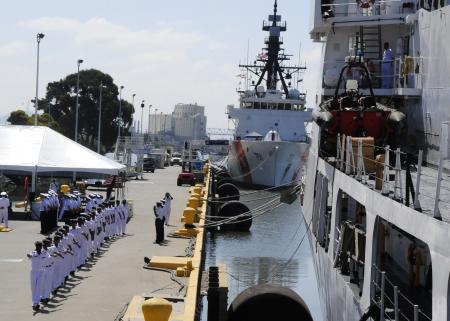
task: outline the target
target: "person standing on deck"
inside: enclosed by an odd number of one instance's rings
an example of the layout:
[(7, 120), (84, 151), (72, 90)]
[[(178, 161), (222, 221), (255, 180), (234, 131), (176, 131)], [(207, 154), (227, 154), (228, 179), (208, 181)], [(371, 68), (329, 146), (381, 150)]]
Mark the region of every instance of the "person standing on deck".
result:
[(393, 69), (394, 55), (392, 50), (390, 47), (388, 42), (384, 42), (384, 49), (382, 63), (382, 88), (386, 89), (394, 87), (393, 86), (393, 75), (394, 71)]

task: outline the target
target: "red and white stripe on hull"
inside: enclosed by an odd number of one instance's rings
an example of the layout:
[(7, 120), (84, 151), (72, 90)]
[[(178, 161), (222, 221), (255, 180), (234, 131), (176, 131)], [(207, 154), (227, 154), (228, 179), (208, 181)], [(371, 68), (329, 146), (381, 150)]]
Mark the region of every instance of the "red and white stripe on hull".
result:
[(237, 181), (247, 184), (274, 187), (284, 185), (288, 185), (293, 182), (297, 182), (302, 165), (307, 157), (308, 145), (302, 142), (268, 141), (256, 141), (236, 140), (231, 144), (228, 159), (228, 167), (231, 177)]

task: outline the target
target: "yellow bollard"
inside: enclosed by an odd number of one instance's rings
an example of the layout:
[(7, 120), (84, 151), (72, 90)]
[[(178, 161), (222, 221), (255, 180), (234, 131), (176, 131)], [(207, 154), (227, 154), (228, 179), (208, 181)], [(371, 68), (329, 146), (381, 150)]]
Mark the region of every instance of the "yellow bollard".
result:
[(191, 197), (200, 199), (199, 198), (201, 197), (200, 193), (194, 192), (196, 193), (193, 193), (189, 196)]
[(199, 207), (200, 205), (200, 200), (198, 198), (190, 197), (187, 204), (188, 207), (194, 208), (194, 209)]
[(186, 276), (185, 269), (182, 267), (178, 267), (176, 270), (176, 276), (179, 277), (184, 277)]
[(144, 317), (144, 321), (168, 321), (172, 311), (172, 304), (168, 300), (161, 298), (152, 298), (145, 301), (142, 305), (142, 310)]
[(183, 212), (184, 222), (187, 225), (192, 225), (194, 222), (195, 217), (196, 213), (196, 212), (195, 208), (188, 207), (186, 208), (185, 208)]

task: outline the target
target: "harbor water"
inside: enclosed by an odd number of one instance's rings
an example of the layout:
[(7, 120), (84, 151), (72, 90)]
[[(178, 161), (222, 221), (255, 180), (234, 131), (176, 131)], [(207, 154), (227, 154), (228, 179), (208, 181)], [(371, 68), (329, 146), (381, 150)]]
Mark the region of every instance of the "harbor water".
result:
[[(228, 304), (231, 304), (237, 295), (247, 288), (258, 284), (267, 283), (289, 287), (299, 294), (308, 306), (315, 321), (322, 321), (316, 280), (309, 242), (299, 200), (291, 204), (280, 204), (275, 208), (256, 216), (249, 232), (224, 232), (218, 231), (208, 232), (205, 247), (205, 267), (222, 264), (226, 265), (229, 289)], [(240, 194), (251, 193), (240, 197), (242, 201), (252, 210), (270, 201), (276, 202), (280, 195), (278, 192), (258, 191), (252, 191), (244, 190)], [(203, 305), (202, 320), (207, 321), (207, 299), (203, 298)]]

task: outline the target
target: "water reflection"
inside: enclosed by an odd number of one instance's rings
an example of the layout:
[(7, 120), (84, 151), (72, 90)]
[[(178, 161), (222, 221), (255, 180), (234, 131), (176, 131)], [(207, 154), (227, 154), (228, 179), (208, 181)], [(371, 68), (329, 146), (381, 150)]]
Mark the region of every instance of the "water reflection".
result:
[[(206, 248), (207, 254), (205, 263), (206, 267), (211, 265), (226, 264), (228, 273), (229, 293), (229, 304), (241, 292), (251, 286), (264, 283), (286, 286), (299, 293), (308, 305), (316, 321), (322, 320), (319, 304), (317, 287), (306, 229), (298, 201), (290, 205), (285, 204), (263, 215), (254, 218), (252, 227), (250, 232), (208, 232), (207, 237)], [(262, 192), (257, 194), (261, 201), (255, 201), (255, 194), (247, 196), (247, 206), (254, 208), (270, 200), (270, 196), (277, 197), (276, 193)], [(204, 302), (205, 308), (202, 314), (202, 320), (206, 320), (206, 298)]]

